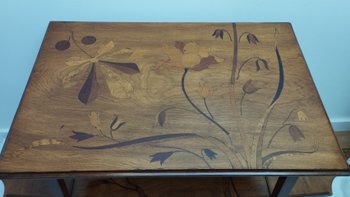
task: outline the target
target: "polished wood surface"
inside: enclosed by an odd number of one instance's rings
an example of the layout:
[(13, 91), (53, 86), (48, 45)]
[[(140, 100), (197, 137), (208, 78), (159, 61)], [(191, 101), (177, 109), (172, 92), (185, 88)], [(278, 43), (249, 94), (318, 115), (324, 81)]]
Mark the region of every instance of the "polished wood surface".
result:
[(86, 23), (52, 22), (49, 26), (35, 65), (11, 129), (0, 164), (0, 173), (42, 173), (79, 172), (118, 172), (140, 170), (223, 170), (229, 172), (257, 170), (287, 170), (296, 174), (300, 171), (347, 171), (347, 167), (291, 27), (289, 23)]

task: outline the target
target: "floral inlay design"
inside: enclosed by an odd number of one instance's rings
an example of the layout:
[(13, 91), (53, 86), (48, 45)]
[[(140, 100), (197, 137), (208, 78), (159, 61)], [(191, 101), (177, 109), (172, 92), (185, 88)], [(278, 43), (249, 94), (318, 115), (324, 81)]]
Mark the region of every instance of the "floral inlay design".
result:
[[(83, 56), (81, 57), (72, 57), (67, 60), (65, 64), (71, 67), (76, 67), (76, 69), (63, 78), (63, 83), (68, 85), (70, 81), (75, 80), (74, 77), (82, 72), (83, 70), (87, 69), (89, 70), (88, 75), (80, 90), (78, 94), (78, 98), (82, 103), (86, 104), (96, 99), (99, 93), (100, 86), (97, 77), (97, 73), (98, 67), (107, 66), (125, 74), (130, 75), (136, 74), (140, 72), (138, 65), (132, 62), (119, 62), (113, 61), (106, 59), (106, 55), (112, 53), (115, 55), (127, 54), (132, 55), (132, 49), (125, 49), (115, 50), (115, 43), (112, 41), (110, 41), (106, 44), (100, 46), (100, 47), (94, 55), (92, 55), (82, 48), (77, 42), (74, 37), (74, 33), (71, 31), (71, 35), (68, 40), (58, 41), (55, 46), (56, 50), (62, 51), (67, 50), (70, 46), (70, 40), (72, 40), (75, 45), (82, 52)], [(81, 40), (82, 45), (91, 45), (96, 43), (97, 39), (91, 35), (86, 35)], [(126, 83), (123, 86), (123, 92), (133, 91), (131, 85)], [(110, 88), (111, 94), (119, 96), (120, 90), (116, 93), (113, 88)], [(110, 83), (107, 79), (107, 83), (110, 87)]]
[(208, 48), (199, 46), (196, 42), (191, 42), (185, 43), (180, 41), (176, 41), (173, 46), (166, 45), (162, 47), (164, 52), (168, 58), (160, 65), (163, 66), (168, 67), (173, 69), (186, 68), (190, 70), (196, 71), (200, 71), (208, 68), (210, 65), (217, 64), (223, 61), (223, 59), (210, 54), (210, 49)]
[[(275, 45), (271, 50), (274, 58), (255, 55), (239, 61), (239, 45), (244, 44), (250, 47), (258, 47), (264, 43), (258, 34), (248, 31), (241, 33), (234, 22), (231, 30), (223, 28), (213, 29), (213, 33), (208, 35), (208, 39), (222, 43), (227, 42), (232, 44), (232, 61), (222, 58), (215, 52), (195, 41), (179, 41), (163, 44), (161, 56), (166, 58), (151, 67), (152, 72), (157, 73), (165, 70), (175, 73), (176, 78), (168, 79), (178, 81), (177, 89), (181, 94), (183, 103), (181, 105), (172, 104), (160, 106), (158, 113), (154, 115), (156, 129), (168, 129), (172, 123), (171, 114), (174, 110), (181, 111), (199, 119), (212, 128), (212, 133), (206, 134), (199, 132), (178, 132), (149, 135), (121, 141), (117, 137), (119, 132), (125, 132), (132, 124), (132, 120), (127, 119), (123, 116), (123, 112), (119, 112), (107, 118), (108, 125), (100, 119), (101, 112), (91, 111), (87, 118), (95, 130), (91, 131), (72, 130), (69, 137), (77, 143), (72, 147), (84, 150), (100, 150), (113, 149), (132, 146), (145, 145), (154, 148), (155, 152), (146, 156), (150, 163), (164, 166), (174, 158), (186, 155), (192, 157), (210, 169), (218, 159), (225, 158), (230, 168), (268, 168), (276, 158), (293, 154), (311, 154), (319, 150), (316, 141), (312, 149), (305, 150), (296, 150), (292, 149), (278, 150), (274, 149), (274, 144), (279, 135), (286, 133), (290, 136), (291, 143), (299, 143), (305, 140), (312, 140), (303, 130), (302, 123), (310, 119), (302, 109), (293, 109), (288, 112), (288, 116), (275, 131), (267, 131), (268, 123), (273, 113), (278, 107), (279, 100), (284, 93), (285, 83), (285, 67), (283, 57), (278, 46), (278, 30), (274, 30)], [(69, 39), (58, 41), (55, 46), (58, 51), (63, 52), (71, 48), (71, 39), (82, 53), (83, 57), (70, 57), (65, 64), (77, 69), (62, 79), (67, 84), (84, 70), (88, 70), (86, 78), (78, 94), (79, 101), (85, 104), (92, 102), (98, 97), (101, 83), (97, 76), (106, 75), (106, 84), (111, 94), (118, 102), (131, 96), (134, 90), (132, 85), (126, 81), (118, 81), (118, 75), (130, 75), (143, 74), (139, 65), (133, 62), (127, 62), (111, 61), (108, 57), (112, 52), (114, 57), (123, 54), (129, 56), (134, 52), (131, 48), (116, 49), (114, 40), (102, 45), (96, 52), (91, 54), (86, 51), (76, 42), (72, 33)], [(231, 109), (238, 118), (237, 129), (231, 127), (225, 122), (220, 119), (220, 112), (213, 110), (212, 100), (216, 95), (209, 79), (202, 77), (198, 77), (198, 73), (214, 73), (218, 66), (225, 66), (230, 68), (229, 77), (225, 79), (230, 87), (228, 91), (232, 92), (229, 103), (237, 103), (238, 108)], [(266, 75), (277, 78), (272, 92), (265, 103), (258, 105), (266, 107), (258, 122), (254, 123), (257, 128), (253, 131), (245, 131), (239, 121), (245, 118), (248, 109), (255, 104), (248, 100), (266, 90), (265, 82), (257, 78), (253, 78), (252, 72), (255, 76)], [(196, 149), (184, 147), (172, 141), (189, 139), (198, 142)], [(83, 45), (93, 45), (98, 42), (97, 38), (91, 35), (87, 35), (80, 40)], [(79, 144), (97, 138), (102, 138), (106, 140), (106, 144), (92, 146)], [(116, 71), (111, 73), (106, 72), (98, 73), (100, 67), (110, 67)], [(254, 137), (249, 136), (249, 132), (254, 133)], [(239, 95), (233, 94), (236, 89)], [(197, 84), (197, 91), (193, 88)]]

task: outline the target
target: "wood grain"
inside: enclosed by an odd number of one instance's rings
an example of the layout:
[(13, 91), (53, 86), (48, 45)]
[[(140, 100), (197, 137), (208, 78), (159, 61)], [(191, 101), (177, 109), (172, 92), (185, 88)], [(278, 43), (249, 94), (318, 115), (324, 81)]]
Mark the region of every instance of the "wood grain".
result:
[(49, 26), (28, 84), (11, 129), (0, 163), (0, 174), (18, 173), (103, 172), (130, 172), (134, 170), (221, 170), (232, 173), (241, 171), (257, 170), (270, 171), (279, 170), (292, 172), (309, 171), (346, 172), (348, 169), (291, 27), (289, 23), (98, 23), (52, 22)]

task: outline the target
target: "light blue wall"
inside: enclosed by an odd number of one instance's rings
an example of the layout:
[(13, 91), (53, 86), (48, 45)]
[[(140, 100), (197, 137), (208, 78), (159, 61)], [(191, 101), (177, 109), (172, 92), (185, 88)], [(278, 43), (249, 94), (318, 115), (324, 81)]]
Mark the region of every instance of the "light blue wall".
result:
[(136, 1), (128, 0), (119, 1), (115, 0), (62, 0), (58, 1), (46, 0), (19, 1), (15, 0), (0, 0), (0, 127), (6, 130), (10, 125), (24, 88), (48, 23), (51, 20), (98, 21), (194, 21), (220, 22), (241, 21), (249, 22), (254, 21), (288, 21), (292, 23), (324, 104), (331, 120), (336, 130), (350, 129), (350, 78), (348, 74), (350, 70), (350, 10), (350, 1), (346, 0), (252, 0), (173, 0), (169, 1), (163, 0)]

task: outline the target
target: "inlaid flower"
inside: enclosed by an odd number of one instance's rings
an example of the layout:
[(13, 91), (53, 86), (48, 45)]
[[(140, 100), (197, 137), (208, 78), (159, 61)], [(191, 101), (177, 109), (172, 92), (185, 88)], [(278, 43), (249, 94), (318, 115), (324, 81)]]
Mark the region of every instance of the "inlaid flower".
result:
[[(98, 50), (94, 56), (89, 54), (84, 51), (87, 57), (73, 57), (69, 58), (66, 62), (68, 73), (64, 76), (62, 81), (65, 87), (69, 87), (75, 84), (77, 80), (74, 78), (78, 75), (83, 74), (88, 66), (88, 75), (79, 92), (78, 98), (82, 103), (86, 104), (96, 99), (99, 93), (99, 82), (97, 72), (102, 67), (107, 66), (118, 71), (122, 74), (132, 75), (140, 72), (138, 65), (132, 62), (118, 62), (108, 59), (107, 54), (113, 52), (115, 45), (113, 41), (111, 41), (106, 44), (101, 46)], [(127, 82), (121, 83), (122, 88), (121, 86), (116, 93), (113, 88), (109, 88), (112, 95), (118, 98), (124, 98), (130, 96), (130, 88), (132, 92), (131, 84)], [(133, 54), (130, 49), (120, 49), (113, 53), (113, 55)], [(92, 44), (95, 40), (91, 37), (87, 37), (81, 41), (87, 44)], [(105, 76), (108, 87), (113, 87), (108, 80), (109, 76)], [(112, 73), (108, 71), (104, 71), (104, 73)]]
[(209, 48), (203, 47), (198, 46), (196, 42), (190, 42), (186, 43), (178, 41), (177, 40), (173, 46), (164, 45), (162, 51), (167, 55), (167, 59), (160, 65), (169, 68), (182, 68), (180, 69), (186, 68), (190, 70), (196, 71), (200, 71), (205, 69), (209, 67), (210, 65), (217, 64), (223, 61), (223, 59), (217, 57), (211, 54)]
[(259, 43), (259, 42), (258, 38), (254, 35), (255, 34), (249, 33), (246, 38), (247, 38), (249, 44), (255, 44), (255, 45)]
[(298, 111), (297, 114), (298, 120), (300, 121), (304, 121), (308, 120), (308, 118), (306, 114), (302, 111)]
[(242, 88), (243, 92), (243, 94), (240, 101), (240, 113), (242, 116), (243, 112), (243, 105), (244, 99), (246, 95), (252, 94), (259, 90), (261, 88), (256, 87), (251, 79), (249, 79), (243, 86)]
[(218, 154), (213, 151), (209, 149), (203, 149), (202, 151), (204, 152), (207, 157), (211, 160), (216, 159), (216, 155)]
[(292, 138), (295, 141), (293, 142), (300, 141), (305, 138), (305, 137), (300, 129), (296, 126), (295, 125), (291, 125), (290, 127), (289, 125), (289, 133)]
[(230, 41), (232, 41), (232, 38), (229, 32), (225, 29), (217, 29), (213, 32), (212, 36), (216, 37), (214, 38), (219, 38), (223, 39), (224, 37), (224, 35), (226, 32), (229, 37)]
[(259, 58), (255, 61), (256, 65), (256, 71), (259, 71), (261, 68), (262, 65), (266, 70), (270, 70), (269, 69), (268, 63), (265, 59)]
[(174, 151), (171, 151), (167, 152), (161, 152), (154, 154), (150, 156), (152, 158), (150, 162), (153, 163), (151, 162), (155, 162), (159, 161), (161, 165), (171, 156), (175, 153)]
[(239, 42), (243, 36), (246, 35), (246, 38), (249, 44), (253, 44), (256, 45), (261, 42), (259, 40), (257, 37), (257, 36), (252, 33), (248, 32), (245, 32), (241, 34), (239, 38)]
[(254, 60), (255, 60), (256, 71), (259, 72), (261, 70), (261, 66), (262, 67), (269, 71), (270, 69), (269, 70), (269, 65), (266, 59), (265, 59), (258, 57), (252, 57), (247, 59), (241, 64), (241, 65), (238, 70), (236, 78), (238, 80), (240, 76), (240, 74), (244, 67), (250, 65), (249, 63)]
[(250, 94), (254, 93), (258, 90), (260, 89), (258, 88), (254, 85), (252, 80), (250, 79), (244, 84), (242, 89), (245, 94)]
[(212, 36), (215, 36), (215, 38), (221, 37), (219, 38), (223, 39), (224, 31), (223, 29), (217, 29), (213, 32)]
[(126, 122), (121, 120), (120, 119), (118, 116), (119, 115), (115, 115), (113, 120), (112, 121), (110, 125), (110, 130), (115, 131), (122, 127), (125, 123), (126, 125)]
[(212, 95), (212, 90), (207, 82), (203, 81), (200, 81), (199, 84), (199, 91), (200, 95), (204, 98), (206, 98)]

